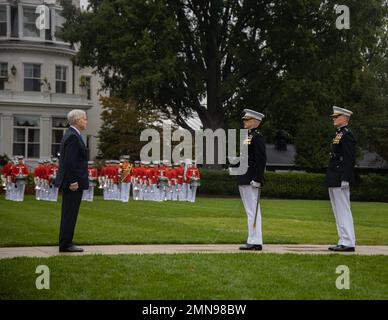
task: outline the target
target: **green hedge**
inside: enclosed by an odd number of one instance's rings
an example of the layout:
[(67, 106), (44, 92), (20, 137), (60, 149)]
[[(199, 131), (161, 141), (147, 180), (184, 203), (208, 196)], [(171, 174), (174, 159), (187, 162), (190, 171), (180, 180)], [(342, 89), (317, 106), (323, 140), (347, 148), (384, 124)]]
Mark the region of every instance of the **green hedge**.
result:
[[(284, 173), (266, 172), (265, 177), (266, 181), (262, 191), (262, 196), (269, 198), (304, 199), (329, 199), (327, 189), (324, 185), (324, 174), (310, 173)], [(227, 171), (221, 171), (201, 170), (201, 185), (198, 190), (198, 194), (211, 195), (239, 195), (237, 183), (237, 177), (229, 175)], [(364, 175), (362, 178), (362, 183), (356, 188), (351, 188), (351, 196), (352, 200), (363, 201), (371, 201), (388, 202), (388, 176)]]
[[(328, 191), (323, 183), (325, 174), (309, 173), (284, 173), (266, 172), (265, 177), (266, 181), (262, 191), (262, 196), (269, 198), (300, 199), (328, 199)], [(228, 171), (224, 171), (201, 170), (201, 185), (198, 189), (198, 194), (206, 195), (239, 196), (237, 181), (236, 176), (229, 176)], [(351, 199), (358, 201), (369, 201), (388, 202), (388, 176), (374, 175), (363, 175), (361, 186), (351, 189)], [(33, 176), (29, 173), (28, 182), (28, 187), (26, 191), (29, 194), (34, 194)], [(95, 188), (95, 195), (102, 195), (102, 189)]]

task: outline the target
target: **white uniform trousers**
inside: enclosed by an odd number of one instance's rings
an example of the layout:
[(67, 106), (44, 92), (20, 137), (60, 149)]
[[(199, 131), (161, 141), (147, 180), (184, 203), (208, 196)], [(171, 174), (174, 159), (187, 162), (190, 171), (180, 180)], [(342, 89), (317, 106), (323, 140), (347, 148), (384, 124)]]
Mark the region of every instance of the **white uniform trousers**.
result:
[(120, 192), (120, 198), (122, 202), (127, 202), (129, 201), (130, 189), (131, 183), (121, 183)]
[(136, 200), (140, 200), (140, 191), (141, 185), (139, 183), (135, 182), (134, 181), (132, 191), (133, 199)]
[(57, 202), (58, 196), (58, 188), (57, 188), (52, 185), (51, 184), (49, 188), (48, 199), (50, 201)]
[(179, 197), (179, 201), (187, 201), (188, 184), (184, 183), (181, 186), (180, 191), (178, 197)]
[(172, 189), (172, 196), (171, 200), (173, 201), (177, 201), (178, 199), (177, 185), (175, 185), (171, 187)]
[(104, 200), (108, 200), (108, 192), (107, 188), (103, 188), (103, 198)]
[(164, 200), (163, 195), (163, 187), (162, 190), (160, 186), (159, 188), (157, 184), (153, 184), (151, 189), (153, 197), (152, 199), (153, 201), (157, 201), (159, 202)]
[(121, 199), (121, 193), (120, 186), (118, 184), (114, 184), (113, 187), (113, 198), (112, 200), (120, 201)]
[(144, 190), (145, 188), (143, 184), (138, 184), (139, 190), (139, 198), (137, 199), (141, 200), (144, 200)]
[[(257, 205), (258, 201), (258, 189), (250, 185), (240, 185), (239, 189), (241, 197), (247, 216), (248, 231), (248, 235), (247, 244), (258, 244), (262, 245), (263, 243), (262, 237), (261, 216), (261, 212), (260, 205), (261, 204)], [(258, 210), (257, 215), (255, 228), (253, 228), (256, 210)]]
[(94, 197), (94, 186), (88, 186), (90, 187), (86, 190), (83, 190), (82, 201), (85, 201), (92, 202)]
[(195, 187), (189, 186), (190, 190), (190, 197), (188, 201), (193, 202), (195, 202), (196, 197), (197, 187)]
[(173, 191), (172, 186), (168, 186), (166, 189), (167, 195), (167, 200), (170, 201), (172, 200), (172, 195)]
[(12, 194), (12, 199), (9, 200), (11, 200), (20, 202), (24, 200), (24, 198), (25, 184), (16, 183), (15, 185), (14, 183), (14, 188)]
[(89, 195), (90, 190), (88, 188), (87, 190), (83, 190), (83, 192), (81, 200), (84, 201), (91, 201), (89, 200), (90, 198), (90, 193)]
[(350, 188), (348, 187), (341, 188), (340, 186), (335, 188), (329, 188), (329, 194), (332, 207), (336, 222), (338, 235), (339, 237), (338, 245), (342, 245), (350, 247), (355, 247), (355, 236), (354, 227), (350, 204)]
[(192, 186), (189, 184), (187, 184), (186, 191), (187, 189), (186, 200), (186, 201), (191, 202), (192, 196)]
[(40, 190), (36, 188), (37, 186), (36, 184), (35, 189), (35, 196), (36, 200), (40, 200)]
[(40, 191), (40, 199), (46, 201), (47, 201), (48, 197), (48, 185), (47, 183), (43, 183)]
[(15, 183), (10, 183), (9, 186), (9, 193), (8, 200), (14, 201), (15, 195), (15, 190), (16, 188)]
[(11, 188), (10, 190), (11, 186), (10, 183), (7, 182), (6, 186), (5, 187), (5, 198), (6, 200), (10, 200), (10, 196)]

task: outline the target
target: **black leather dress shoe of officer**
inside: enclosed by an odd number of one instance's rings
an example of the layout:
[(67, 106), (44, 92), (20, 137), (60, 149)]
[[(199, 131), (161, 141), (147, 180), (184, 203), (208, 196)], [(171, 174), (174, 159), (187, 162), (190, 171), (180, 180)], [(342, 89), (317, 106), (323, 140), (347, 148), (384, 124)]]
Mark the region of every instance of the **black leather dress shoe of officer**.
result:
[(355, 248), (354, 247), (350, 247), (342, 245), (338, 245), (336, 246), (331, 247), (327, 248), (331, 251), (340, 252), (354, 252), (355, 250)]
[(73, 245), (72, 246), (65, 248), (59, 248), (59, 252), (83, 252), (84, 250), (80, 247)]
[(262, 249), (262, 245), (256, 244), (246, 244), (244, 245), (239, 247), (239, 250), (246, 250), (257, 251), (261, 251)]

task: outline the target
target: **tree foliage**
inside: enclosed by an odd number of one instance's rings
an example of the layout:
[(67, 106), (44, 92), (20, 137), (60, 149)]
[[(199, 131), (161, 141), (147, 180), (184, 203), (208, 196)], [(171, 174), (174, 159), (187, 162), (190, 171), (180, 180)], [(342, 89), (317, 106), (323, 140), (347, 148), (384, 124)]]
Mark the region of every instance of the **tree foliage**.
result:
[(135, 101), (125, 101), (116, 97), (101, 97), (100, 100), (102, 107), (101, 120), (102, 118), (103, 123), (98, 135), (99, 139), (99, 143), (100, 157), (107, 159), (117, 159), (122, 155), (130, 155), (131, 160), (137, 159), (142, 145), (140, 142), (140, 132), (146, 127), (140, 118), (140, 114), (136, 107)]
[(370, 146), (386, 154), (383, 141), (384, 122), (379, 127), (379, 132), (370, 131), (368, 121), (362, 116), (366, 110), (379, 122), (388, 114), (386, 100), (387, 92), (386, 79), (379, 67), (386, 67), (387, 52), (386, 25), (387, 8), (383, 0), (345, 0), (340, 2), (350, 8), (350, 29), (336, 29), (337, 15), (334, 9), (337, 1), (309, 0), (280, 1), (266, 0), (251, 1), (219, 0), (206, 1), (198, 0), (90, 0), (89, 12), (82, 12), (64, 3), (64, 14), (67, 20), (62, 37), (72, 43), (80, 42), (81, 46), (76, 58), (78, 65), (94, 67), (103, 79), (105, 87), (123, 98), (134, 97), (142, 109), (157, 108), (184, 128), (191, 129), (186, 120), (190, 115), (197, 114), (205, 128), (241, 127), (240, 116), (243, 108), (256, 109), (266, 114), (265, 132), (274, 134), (278, 129), (284, 129), (295, 137), (311, 110), (321, 116), (329, 117), (332, 105), (344, 106), (354, 110), (361, 115), (354, 117), (354, 127), (359, 128), (360, 141), (369, 141)]

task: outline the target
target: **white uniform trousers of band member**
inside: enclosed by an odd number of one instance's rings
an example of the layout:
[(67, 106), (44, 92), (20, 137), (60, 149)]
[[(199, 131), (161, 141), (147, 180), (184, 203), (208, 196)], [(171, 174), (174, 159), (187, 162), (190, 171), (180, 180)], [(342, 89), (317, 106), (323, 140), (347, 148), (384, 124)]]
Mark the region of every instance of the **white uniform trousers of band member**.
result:
[(186, 197), (186, 201), (191, 202), (192, 194), (192, 188), (190, 184), (187, 184), (187, 190)]
[(140, 190), (141, 186), (138, 182), (134, 181), (136, 182), (133, 182), (132, 189), (132, 193), (134, 201), (135, 200), (140, 200)]
[(120, 192), (120, 200), (123, 202), (127, 202), (129, 201), (130, 189), (131, 183), (121, 183)]
[[(248, 231), (248, 235), (247, 244), (258, 244), (263, 245), (262, 235), (261, 218), (261, 214), (260, 203), (258, 207), (257, 205), (259, 193), (259, 189), (249, 185), (240, 185), (239, 189), (242, 201), (247, 215)], [(256, 209), (258, 210), (257, 215), (256, 222), (256, 226), (257, 227), (253, 228), (255, 215), (256, 213)]]
[(16, 182), (15, 186), (13, 198), (13, 199), (11, 200), (20, 202), (24, 200), (24, 198), (25, 184), (17, 183)]
[(88, 186), (90, 187), (86, 190), (83, 190), (82, 199), (80, 200), (85, 201), (92, 202), (94, 197), (94, 186)]
[(184, 183), (181, 186), (180, 191), (178, 197), (180, 202), (181, 201), (187, 201), (188, 184)]
[(114, 184), (113, 187), (113, 198), (112, 200), (120, 201), (121, 199), (121, 195), (120, 186), (118, 184)]
[(171, 200), (173, 201), (177, 201), (178, 199), (177, 185), (173, 185), (172, 187), (171, 185), (172, 191), (172, 195)]
[(8, 194), (8, 200), (15, 201), (16, 188), (16, 184), (14, 183), (9, 183), (8, 186), (9, 189)]
[(48, 199), (48, 200), (53, 202), (57, 202), (58, 196), (58, 188), (54, 187), (54, 185), (50, 184), (49, 188)]
[(355, 247), (355, 236), (353, 220), (351, 211), (350, 200), (350, 187), (337, 187), (335, 188), (329, 188), (329, 194), (332, 207), (336, 222), (338, 235), (339, 237), (338, 245), (343, 245), (349, 247)]
[(153, 201), (159, 201), (158, 191), (157, 184), (153, 183), (148, 187), (148, 200)]
[(195, 202), (197, 187), (194, 187), (190, 185), (188, 185), (187, 201), (191, 202)]
[(138, 200), (144, 200), (144, 193), (145, 187), (144, 185), (140, 183), (139, 185), (138, 183), (139, 191), (139, 196)]
[(164, 187), (160, 187), (159, 192), (160, 192), (159, 201), (163, 201), (167, 200), (167, 195), (168, 187), (166, 186), (162, 186)]
[(166, 197), (168, 201), (171, 201), (172, 199), (172, 193), (173, 191), (172, 186), (168, 186), (166, 189), (167, 194)]
[(6, 200), (10, 200), (11, 188), (11, 184), (7, 182), (5, 188), (5, 198)]

